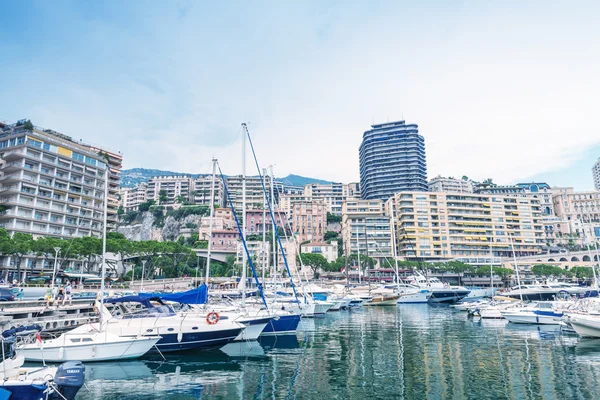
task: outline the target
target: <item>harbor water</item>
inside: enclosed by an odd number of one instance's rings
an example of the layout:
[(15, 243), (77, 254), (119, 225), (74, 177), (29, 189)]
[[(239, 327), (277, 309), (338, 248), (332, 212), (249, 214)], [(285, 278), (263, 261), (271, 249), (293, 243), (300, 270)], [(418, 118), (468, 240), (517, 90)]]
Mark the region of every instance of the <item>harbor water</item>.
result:
[(120, 363), (90, 363), (86, 365), (86, 386), (79, 392), (77, 399), (119, 400), (160, 399), (395, 399), (587, 399), (600, 398), (596, 383), (600, 373), (600, 340), (579, 339), (575, 336), (561, 334), (558, 327), (515, 325), (502, 320), (480, 320), (455, 311), (448, 307), (423, 304), (363, 309), (330, 313), (324, 318), (303, 320), (297, 335), (282, 337), (267, 337), (259, 342), (230, 344), (222, 350), (167, 354), (165, 362), (159, 356)]

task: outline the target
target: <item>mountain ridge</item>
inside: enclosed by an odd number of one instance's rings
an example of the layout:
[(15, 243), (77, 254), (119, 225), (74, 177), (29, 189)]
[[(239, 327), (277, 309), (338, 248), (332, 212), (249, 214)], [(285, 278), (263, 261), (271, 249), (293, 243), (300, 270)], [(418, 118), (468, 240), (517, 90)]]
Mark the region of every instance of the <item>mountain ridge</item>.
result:
[[(194, 178), (207, 175), (208, 174), (197, 174), (156, 169), (144, 168), (133, 168), (129, 169), (125, 169), (121, 171), (121, 187), (132, 187), (143, 182), (147, 182), (151, 177), (166, 176), (186, 176)], [(281, 178), (275, 178), (287, 186), (298, 186), (302, 187), (307, 184), (315, 183), (320, 184), (336, 183), (331, 181), (315, 178), (306, 177), (294, 174), (289, 174), (288, 176)]]

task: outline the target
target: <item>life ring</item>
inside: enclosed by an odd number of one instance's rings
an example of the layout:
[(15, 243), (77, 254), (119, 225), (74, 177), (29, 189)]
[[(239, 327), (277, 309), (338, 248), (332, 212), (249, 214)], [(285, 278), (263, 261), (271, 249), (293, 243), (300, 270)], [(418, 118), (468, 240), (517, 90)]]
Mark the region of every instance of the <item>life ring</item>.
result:
[(207, 323), (211, 325), (218, 323), (218, 322), (220, 318), (219, 314), (213, 311), (213, 312), (208, 313), (206, 319)]

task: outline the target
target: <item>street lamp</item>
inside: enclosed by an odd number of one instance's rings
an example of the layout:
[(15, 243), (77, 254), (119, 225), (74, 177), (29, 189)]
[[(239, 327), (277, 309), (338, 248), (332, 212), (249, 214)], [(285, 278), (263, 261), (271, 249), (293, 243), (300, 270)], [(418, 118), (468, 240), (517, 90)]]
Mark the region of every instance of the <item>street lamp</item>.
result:
[(60, 247), (56, 247), (54, 248), (55, 252), (55, 258), (53, 271), (52, 278), (51, 289), (53, 289), (54, 288), (56, 272), (57, 270), (57, 264), (58, 254), (61, 249)]
[(144, 260), (146, 259), (142, 260), (142, 265), (143, 267), (141, 279), (140, 292), (143, 292), (144, 289), (143, 288), (144, 279), (145, 271), (145, 265), (147, 261), (148, 260)]

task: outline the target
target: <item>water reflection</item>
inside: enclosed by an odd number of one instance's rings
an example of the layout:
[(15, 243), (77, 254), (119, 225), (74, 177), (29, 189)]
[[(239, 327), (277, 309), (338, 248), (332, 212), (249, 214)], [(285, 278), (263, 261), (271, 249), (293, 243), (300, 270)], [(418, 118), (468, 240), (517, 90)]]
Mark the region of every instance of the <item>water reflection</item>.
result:
[(88, 364), (86, 374), (88, 389), (83, 389), (78, 399), (188, 399), (203, 398), (232, 399), (242, 398), (271, 399), (289, 398), (304, 399), (368, 399), (372, 398), (427, 399), (455, 398), (460, 399), (579, 399), (598, 398), (594, 383), (600, 372), (600, 340), (580, 340), (573, 336), (562, 335), (557, 327), (517, 325), (504, 321), (474, 319), (445, 307), (433, 307), (426, 305), (402, 305), (397, 308), (376, 308), (336, 313), (321, 319), (303, 321), (301, 331), (296, 335), (263, 338), (255, 344), (239, 343), (220, 351), (202, 352), (167, 356), (167, 362), (157, 358), (114, 364)]

